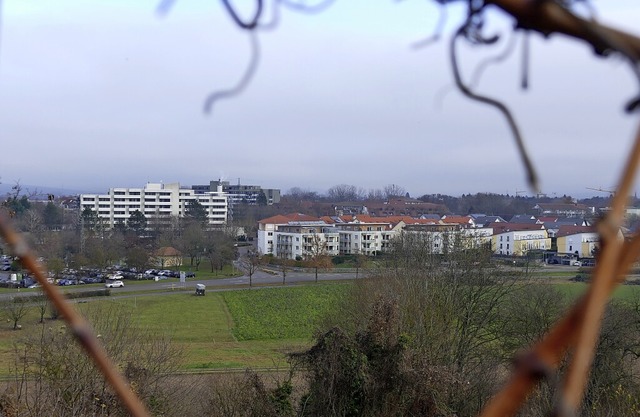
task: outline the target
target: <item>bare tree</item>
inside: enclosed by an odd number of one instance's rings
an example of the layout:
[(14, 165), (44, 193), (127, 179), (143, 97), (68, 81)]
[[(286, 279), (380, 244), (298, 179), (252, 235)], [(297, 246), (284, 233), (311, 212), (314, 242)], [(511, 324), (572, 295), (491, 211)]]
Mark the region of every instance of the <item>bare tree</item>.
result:
[(307, 262), (315, 270), (315, 282), (318, 283), (318, 269), (329, 269), (333, 267), (333, 264), (327, 250), (327, 243), (320, 234), (313, 234), (310, 239), (310, 243), (306, 252), (305, 255)]
[(286, 275), (290, 268), (289, 261), (287, 258), (285, 253), (280, 253), (278, 257), (278, 265), (283, 278), (282, 285), (286, 285)]
[(368, 260), (367, 256), (363, 254), (358, 251), (354, 256), (354, 265), (356, 269), (356, 280), (358, 277), (358, 275), (361, 268), (366, 265), (367, 260)]
[(247, 253), (246, 258), (246, 262), (244, 263), (246, 271), (249, 277), (249, 286), (252, 287), (252, 278), (254, 274), (262, 264), (262, 259), (259, 254), (256, 250), (252, 248)]
[(355, 201), (362, 200), (366, 194), (364, 190), (354, 185), (340, 184), (332, 187), (327, 191), (327, 195), (329, 199), (336, 202), (341, 201)]
[(22, 297), (13, 297), (3, 303), (2, 307), (6, 316), (9, 321), (13, 323), (13, 330), (19, 329), (19, 321), (27, 314), (28, 310), (27, 302), (26, 298)]
[(41, 287), (38, 291), (38, 294), (35, 298), (35, 303), (37, 307), (39, 315), (39, 323), (44, 323), (44, 317), (46, 313), (49, 308), (50, 303)]
[(294, 187), (289, 189), (285, 196), (297, 201), (308, 200), (318, 200), (318, 195), (316, 192), (298, 187)]
[(386, 199), (390, 199), (396, 197), (403, 197), (407, 194), (405, 188), (395, 184), (389, 184), (384, 187), (383, 192)]
[[(15, 345), (15, 362), (13, 370), (14, 377), (9, 388), (22, 416), (76, 416), (91, 415), (102, 416), (127, 414), (116, 396), (97, 369), (91, 365), (90, 360), (73, 340), (72, 332), (57, 325), (55, 331), (43, 324), (40, 332), (33, 332), (25, 335), (25, 339)], [(134, 325), (132, 312), (121, 306), (108, 306), (88, 303), (83, 310), (109, 354), (122, 369), (138, 396), (146, 403), (153, 415), (181, 415), (176, 409), (180, 407), (182, 388), (174, 386), (170, 387), (166, 384), (168, 375), (177, 370), (181, 353), (165, 335), (152, 333)]]

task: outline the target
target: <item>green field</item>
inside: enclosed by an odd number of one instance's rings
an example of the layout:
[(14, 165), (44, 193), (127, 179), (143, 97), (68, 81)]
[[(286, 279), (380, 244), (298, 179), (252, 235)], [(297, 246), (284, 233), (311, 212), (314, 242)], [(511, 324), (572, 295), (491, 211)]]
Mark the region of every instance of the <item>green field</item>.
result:
[[(349, 290), (351, 283), (339, 282), (295, 286), (275, 287), (209, 292), (203, 297), (194, 296), (191, 292), (179, 292), (169, 295), (131, 295), (121, 298), (103, 298), (77, 305), (80, 310), (103, 304), (125, 309), (131, 313), (135, 326), (159, 334), (171, 336), (173, 343), (183, 351), (182, 366), (186, 369), (219, 368), (271, 367), (283, 365), (287, 352), (300, 350), (311, 346), (313, 334), (321, 317), (335, 307)], [(35, 306), (21, 322), (23, 330), (13, 331), (9, 322), (3, 319), (0, 329), (0, 374), (6, 375), (12, 362), (12, 351), (14, 342), (27, 335), (40, 329), (38, 313)], [(586, 291), (586, 284), (563, 281), (550, 284), (572, 300)], [(640, 300), (640, 285), (622, 285), (613, 293), (616, 300), (633, 301)], [(44, 326), (51, 327), (64, 326), (63, 322), (47, 320)]]
[[(101, 304), (108, 304), (125, 309), (132, 314), (135, 325), (158, 334), (169, 335), (173, 341), (183, 352), (182, 365), (185, 369), (216, 368), (275, 367), (284, 364), (285, 353), (303, 349), (310, 346), (317, 319), (332, 308), (349, 289), (350, 283), (324, 284), (240, 290), (224, 292), (209, 292), (203, 297), (194, 296), (191, 292), (160, 296), (151, 295), (122, 298), (102, 299), (78, 305), (80, 311)], [(24, 328), (20, 331), (12, 331), (9, 323), (4, 322), (0, 331), (0, 374), (7, 374), (10, 367), (13, 343), (22, 336), (40, 329), (37, 313), (34, 308), (21, 322)], [(44, 326), (62, 326), (64, 322), (48, 320)]]

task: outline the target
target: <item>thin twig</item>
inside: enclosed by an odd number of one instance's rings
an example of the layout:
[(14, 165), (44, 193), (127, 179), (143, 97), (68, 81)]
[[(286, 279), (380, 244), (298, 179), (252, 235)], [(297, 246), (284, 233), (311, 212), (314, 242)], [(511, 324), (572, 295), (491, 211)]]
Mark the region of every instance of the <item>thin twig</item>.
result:
[(526, 31), (523, 36), (522, 55), (522, 62), (521, 85), (522, 89), (528, 89), (529, 85), (529, 80), (530, 58), (530, 32)]
[(251, 42), (251, 57), (244, 74), (238, 83), (234, 87), (230, 89), (213, 92), (205, 99), (204, 108), (204, 113), (211, 114), (214, 104), (219, 100), (235, 96), (242, 92), (250, 82), (255, 74), (260, 58), (260, 51), (258, 39), (255, 31), (250, 31), (248, 35)]
[(74, 335), (117, 394), (122, 402), (132, 415), (138, 417), (145, 417), (150, 415), (145, 406), (129, 388), (126, 380), (117, 370), (116, 366), (109, 358), (104, 349), (94, 334), (88, 322), (67, 303), (63, 296), (53, 284), (49, 283), (42, 267), (22, 236), (14, 231), (5, 215), (0, 212), (0, 235), (10, 247), (13, 254), (18, 256), (23, 266), (33, 273), (46, 295), (65, 320)]
[(283, 5), (292, 10), (303, 13), (310, 14), (320, 13), (332, 5), (336, 0), (322, 0), (314, 4), (306, 4), (292, 1), (288, 0), (278, 0), (279, 3)]
[(440, 4), (439, 9), (439, 16), (436, 25), (432, 34), (424, 39), (415, 42), (411, 44), (411, 49), (420, 49), (428, 46), (438, 41), (442, 35), (447, 18), (447, 10), (446, 5)]
[(240, 28), (248, 30), (252, 30), (257, 26), (259, 21), (262, 14), (263, 6), (263, 0), (256, 0), (256, 8), (253, 17), (249, 21), (245, 22), (239, 17), (234, 8), (230, 3), (229, 0), (221, 0), (225, 8), (233, 20)]
[(506, 45), (504, 49), (499, 53), (493, 56), (488, 57), (479, 63), (472, 75), (469, 84), (469, 88), (475, 88), (477, 87), (484, 72), (490, 65), (501, 63), (509, 57), (513, 51), (516, 44), (516, 35), (512, 33), (509, 37)]
[[(523, 355), (527, 360), (519, 361), (510, 380), (502, 390), (492, 398), (482, 411), (481, 417), (495, 417), (514, 416), (528, 394), (543, 375), (539, 370), (544, 369), (550, 372), (556, 369), (569, 346), (575, 346), (578, 335), (578, 330), (589, 307), (588, 294), (585, 294), (563, 318), (559, 320), (543, 339), (530, 349), (529, 353)], [(609, 279), (604, 281), (604, 289), (608, 296), (617, 285), (623, 282), (631, 267), (640, 257), (640, 233), (636, 233), (630, 241), (621, 245), (614, 260), (614, 267), (610, 272)], [(593, 275), (604, 276), (604, 271), (599, 257), (598, 262)], [(625, 175), (619, 189), (628, 189), (629, 182)], [(635, 142), (640, 141), (640, 128)], [(605, 249), (610, 244), (606, 241), (602, 243)]]
[(599, 258), (592, 282), (587, 293), (587, 308), (579, 329), (578, 337), (570, 366), (565, 380), (563, 400), (568, 408), (577, 412), (581, 402), (594, 355), (602, 318), (610, 294), (607, 290), (610, 281), (614, 279), (618, 260), (618, 254), (623, 244), (622, 240), (617, 238), (623, 219), (627, 196), (630, 194), (640, 162), (640, 127), (635, 138), (634, 144), (624, 168), (611, 205), (611, 209), (600, 226), (600, 240), (605, 243)]
[(502, 113), (508, 124), (517, 146), (519, 153), (527, 174), (527, 178), (529, 185), (535, 193), (539, 191), (539, 184), (537, 175), (534, 167), (530, 159), (518, 127), (509, 109), (502, 103), (494, 99), (480, 95), (474, 92), (462, 81), (457, 60), (456, 47), (456, 42), (459, 37), (463, 35), (468, 26), (469, 19), (456, 32), (451, 38), (450, 51), (450, 56), (454, 78), (457, 87), (464, 95), (473, 100), (492, 106)]

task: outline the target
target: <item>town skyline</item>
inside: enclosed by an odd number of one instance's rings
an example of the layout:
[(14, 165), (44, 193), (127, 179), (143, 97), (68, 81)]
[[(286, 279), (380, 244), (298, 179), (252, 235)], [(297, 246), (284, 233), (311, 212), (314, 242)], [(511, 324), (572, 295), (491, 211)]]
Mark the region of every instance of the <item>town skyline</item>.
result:
[[(137, 188), (154, 183), (164, 183), (159, 181), (150, 181), (142, 184), (115, 184), (102, 189), (83, 189), (71, 187), (60, 187), (19, 183), (21, 190), (21, 195), (28, 195), (36, 194), (44, 198), (49, 194), (57, 196), (71, 196), (83, 194), (101, 194), (106, 193), (112, 188)], [(422, 196), (439, 194), (457, 197), (468, 194), (472, 195), (485, 193), (490, 194), (515, 196), (528, 197), (536, 197), (536, 195), (526, 190), (507, 190), (503, 191), (471, 190), (459, 194), (443, 192), (423, 192), (415, 193), (411, 190), (405, 189), (409, 194), (411, 198), (418, 198)], [(341, 183), (332, 185), (322, 190), (315, 190), (303, 185), (286, 189), (263, 184), (258, 181), (250, 184), (241, 181), (241, 185), (256, 185), (265, 188), (272, 188), (281, 190), (281, 195), (289, 195), (293, 188), (298, 188), (303, 191), (315, 192), (318, 196), (326, 196), (330, 188), (334, 186), (345, 185), (354, 186), (365, 192), (380, 190), (389, 185), (396, 185), (403, 188), (402, 184), (386, 184), (370, 189), (365, 189), (354, 184)], [(569, 196), (578, 199), (583, 199), (597, 197), (608, 197), (610, 190), (603, 187), (591, 187), (595, 189), (578, 190), (574, 192), (564, 191), (539, 194), (552, 198), (560, 198), (564, 196)], [(10, 182), (0, 178), (0, 198), (15, 192), (12, 189), (16, 182)], [(177, 180), (163, 182), (167, 184), (179, 183), (181, 187), (189, 188), (194, 185), (208, 184), (208, 181), (190, 184)]]
[[(2, 3), (0, 71), (0, 137), (15, 150), (11, 158), (3, 158), (1, 181), (102, 193), (112, 186), (140, 186), (148, 182), (173, 181), (194, 185), (215, 177), (287, 190), (296, 186), (322, 192), (337, 184), (353, 184), (366, 190), (392, 184), (402, 185), (413, 197), (428, 193), (457, 195), (476, 192), (506, 193), (531, 192), (505, 120), (494, 110), (466, 99), (453, 86), (448, 54), (448, 38), (460, 21), (460, 8), (452, 5), (441, 41), (416, 50), (410, 46), (433, 32), (439, 15), (436, 4), (340, 2), (313, 16), (284, 11), (277, 30), (259, 33), (261, 59), (253, 78), (240, 95), (216, 102), (211, 114), (203, 114), (202, 108), (209, 93), (232, 88), (243, 75), (250, 57), (250, 38), (236, 28), (219, 3), (174, 1), (170, 10), (157, 14), (158, 1), (101, 3), (66, 0), (52, 4), (28, 0)], [(531, 38), (530, 88), (523, 92), (519, 86), (522, 73), (519, 48), (501, 65), (488, 67), (477, 86), (480, 92), (502, 99), (514, 112), (541, 180), (542, 193), (588, 195), (587, 187), (609, 189), (615, 185), (638, 119), (623, 112), (623, 107), (639, 90), (631, 70), (619, 59), (597, 59), (590, 49), (555, 35), (547, 40), (535, 34)], [(464, 78), (470, 81), (480, 61), (504, 49), (511, 40), (510, 22), (497, 14), (491, 16), (491, 29), (501, 36), (494, 49), (480, 50), (461, 45)], [(640, 6), (630, 1), (597, 5), (600, 18), (613, 25), (634, 31)]]

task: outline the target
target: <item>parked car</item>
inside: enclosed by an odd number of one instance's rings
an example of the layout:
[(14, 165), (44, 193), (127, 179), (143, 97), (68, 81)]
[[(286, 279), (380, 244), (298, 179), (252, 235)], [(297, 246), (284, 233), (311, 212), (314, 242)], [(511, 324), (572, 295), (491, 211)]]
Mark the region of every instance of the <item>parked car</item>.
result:
[(105, 283), (105, 287), (108, 288), (119, 288), (124, 287), (124, 283), (123, 282), (119, 280), (114, 280), (116, 281), (108, 281)]
[(580, 266), (578, 267), (582, 266), (582, 262), (580, 261), (573, 261), (572, 264), (572, 266)]

